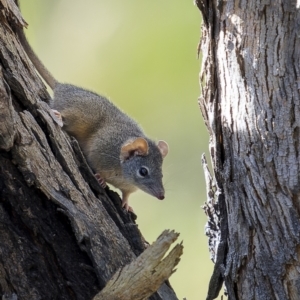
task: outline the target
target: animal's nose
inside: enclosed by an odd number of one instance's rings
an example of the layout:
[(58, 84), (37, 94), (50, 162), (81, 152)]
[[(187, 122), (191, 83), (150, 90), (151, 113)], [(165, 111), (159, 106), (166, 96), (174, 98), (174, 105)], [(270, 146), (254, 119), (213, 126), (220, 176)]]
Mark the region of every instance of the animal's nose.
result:
[(159, 200), (163, 200), (165, 198), (163, 194), (162, 194), (157, 197)]

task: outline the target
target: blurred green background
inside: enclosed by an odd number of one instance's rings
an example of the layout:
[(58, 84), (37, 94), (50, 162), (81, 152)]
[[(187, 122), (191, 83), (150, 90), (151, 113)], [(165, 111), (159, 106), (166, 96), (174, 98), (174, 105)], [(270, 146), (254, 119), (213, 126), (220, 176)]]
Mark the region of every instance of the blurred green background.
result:
[(21, 0), (21, 8), (24, 17), (29, 25), (27, 35), (31, 44), (44, 63), (59, 81), (71, 83), (94, 91), (107, 97), (141, 124), (146, 133), (152, 138), (166, 140), (170, 147), (170, 152), (164, 162), (164, 179), (166, 191), (165, 201), (160, 201), (140, 191), (131, 196), (130, 203), (138, 216), (138, 226), (147, 240), (152, 243), (164, 229), (174, 229), (179, 233), (184, 245), (184, 253), (177, 270), (170, 279), (179, 299), (205, 299), (213, 266), (210, 260), (204, 229), (206, 218), (201, 208), (206, 199), (204, 178), (201, 163), (201, 154), (208, 151), (208, 135), (197, 102), (199, 94), (198, 74), (200, 69), (200, 61), (196, 59), (197, 45), (199, 41), (201, 18), (199, 11), (192, 1), (180, 0), (147, 1), (129, 0), (88, 0), (84, 1), (74, 0)]

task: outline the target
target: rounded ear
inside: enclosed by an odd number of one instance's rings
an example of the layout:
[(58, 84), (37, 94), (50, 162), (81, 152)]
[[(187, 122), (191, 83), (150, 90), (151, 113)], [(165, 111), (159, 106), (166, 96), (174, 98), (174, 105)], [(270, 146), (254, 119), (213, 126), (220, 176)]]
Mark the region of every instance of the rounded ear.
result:
[(169, 151), (169, 147), (167, 143), (165, 141), (161, 140), (159, 141), (158, 141), (157, 145), (160, 151), (163, 158), (165, 158)]
[(131, 157), (136, 155), (145, 156), (148, 154), (149, 147), (148, 146), (148, 142), (143, 138), (140, 137), (133, 140), (130, 140), (128, 141), (122, 146), (120, 154), (120, 158), (122, 162)]

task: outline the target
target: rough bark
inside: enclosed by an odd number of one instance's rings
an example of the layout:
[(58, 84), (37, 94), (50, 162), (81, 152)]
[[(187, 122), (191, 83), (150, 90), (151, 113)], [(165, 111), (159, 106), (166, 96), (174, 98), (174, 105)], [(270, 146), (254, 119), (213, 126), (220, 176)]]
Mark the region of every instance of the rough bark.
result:
[(203, 55), (200, 82), (204, 85), (199, 99), (200, 107), (210, 134), (210, 152), (214, 170), (216, 187), (209, 199), (210, 203), (206, 209), (213, 203), (219, 213), (217, 217), (220, 227), (220, 244), (212, 251), (221, 255), (214, 257), (215, 267), (207, 299), (214, 299), (220, 290), (220, 282), (224, 281), (230, 299), (299, 299), (300, 291), (299, 259), (300, 255), (300, 177), (300, 137), (299, 133), (300, 121), (300, 41), (299, 37), (300, 27), (299, 1), (205, 1), (197, 0), (196, 2), (203, 16), (201, 49)]
[[(26, 24), (13, 0), (0, 0), (0, 178), (0, 294), (5, 299), (91, 299), (108, 281), (118, 269), (133, 261), (145, 248), (145, 243), (132, 216), (121, 208), (121, 201), (117, 194), (108, 189), (104, 191), (97, 182), (85, 161), (76, 141), (69, 138), (53, 120), (47, 103), (49, 96), (44, 85), (36, 74), (31, 63), (27, 58), (15, 35), (15, 28)], [(178, 299), (169, 285), (163, 284), (158, 293), (154, 294), (150, 299)]]

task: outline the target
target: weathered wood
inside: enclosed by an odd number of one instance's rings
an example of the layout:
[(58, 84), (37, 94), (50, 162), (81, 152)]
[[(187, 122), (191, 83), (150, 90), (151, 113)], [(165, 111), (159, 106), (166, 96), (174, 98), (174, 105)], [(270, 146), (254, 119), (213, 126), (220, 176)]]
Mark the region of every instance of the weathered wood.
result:
[[(300, 237), (300, 215), (299, 211), (300, 189), (300, 87), (299, 83), (300, 65), (300, 41), (299, 37), (300, 11), (295, 1), (251, 1), (237, 2), (232, 0), (220, 2), (198, 0), (196, 2), (203, 15), (202, 36), (201, 46), (203, 57), (200, 78), (201, 83), (205, 83), (199, 100), (202, 113), (210, 133), (210, 150), (214, 171), (216, 185), (224, 200), (218, 203), (224, 205), (224, 210), (219, 207), (220, 218), (224, 217), (229, 221), (220, 226), (221, 230), (228, 231), (228, 237), (222, 246), (228, 249), (220, 264), (223, 268), (223, 277), (230, 299), (299, 299), (300, 289), (299, 253)], [(215, 289), (216, 285), (210, 289), (208, 299), (212, 299), (216, 296), (211, 289)]]
[(179, 263), (183, 250), (182, 244), (177, 244), (165, 258), (163, 257), (180, 234), (174, 233), (176, 232), (165, 230), (151, 246), (150, 246), (137, 258), (133, 262), (116, 272), (101, 292), (95, 296), (93, 300), (104, 300), (108, 299), (121, 300), (129, 300), (133, 299), (138, 300), (147, 300), (159, 287), (164, 282), (175, 272), (174, 268)]
[[(5, 299), (89, 299), (101, 290), (116, 271), (131, 262), (145, 250), (145, 242), (134, 221), (135, 216), (124, 211), (121, 206), (121, 200), (117, 194), (108, 189), (103, 190), (94, 177), (81, 152), (76, 141), (67, 136), (55, 122), (47, 103), (49, 96), (44, 85), (38, 76), (19, 43), (14, 31), (16, 27), (26, 25), (13, 0), (0, 0), (1, 19), (0, 25), (0, 209), (0, 295)], [(153, 300), (178, 299), (169, 285), (163, 284), (157, 293), (149, 298)]]
[(5, 87), (5, 83), (3, 80), (3, 74), (1, 69), (0, 72), (0, 78), (2, 79), (0, 83), (0, 98), (2, 99), (0, 103), (0, 126), (1, 130), (0, 137), (0, 144), (1, 150), (8, 150), (12, 148), (16, 132), (15, 131), (15, 119), (14, 110), (12, 104), (12, 98), (9, 92), (9, 88), (7, 91)]
[(210, 256), (215, 265), (214, 270), (209, 285), (209, 289), (207, 297), (207, 300), (213, 299), (217, 297), (222, 287), (225, 269), (224, 261), (227, 253), (227, 240), (228, 236), (227, 227), (227, 221), (226, 208), (224, 207), (224, 201), (222, 193), (217, 189), (216, 184), (209, 170), (205, 156), (203, 154), (202, 159), (202, 163), (205, 176), (207, 195), (207, 200), (203, 208), (208, 218), (208, 221), (205, 227), (205, 231), (208, 238)]

